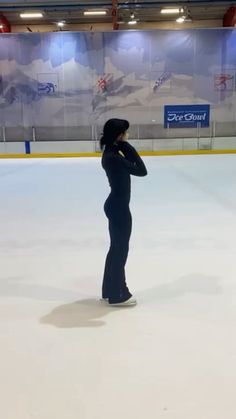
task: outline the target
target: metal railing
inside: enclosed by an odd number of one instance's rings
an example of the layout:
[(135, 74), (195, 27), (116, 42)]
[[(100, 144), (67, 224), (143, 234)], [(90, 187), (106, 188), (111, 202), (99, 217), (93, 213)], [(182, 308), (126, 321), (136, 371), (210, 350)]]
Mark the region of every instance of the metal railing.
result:
[[(155, 150), (159, 146), (163, 149), (173, 147), (177, 144), (179, 149), (189, 149), (192, 147), (199, 149), (212, 149), (214, 140), (220, 137), (229, 138), (236, 138), (236, 122), (227, 122), (223, 123), (212, 121), (209, 127), (203, 128), (199, 124), (194, 128), (173, 128), (169, 126), (165, 129), (162, 124), (153, 123), (151, 124), (132, 124), (129, 130), (129, 138), (139, 144), (139, 149), (145, 149), (146, 146), (150, 150)], [(96, 149), (103, 127), (102, 125), (96, 124), (93, 125), (72, 127), (68, 126), (56, 127), (36, 126), (31, 127), (19, 126), (15, 127), (11, 126), (0, 126), (0, 142), (20, 142), (29, 141), (34, 142), (59, 141), (93, 141)]]

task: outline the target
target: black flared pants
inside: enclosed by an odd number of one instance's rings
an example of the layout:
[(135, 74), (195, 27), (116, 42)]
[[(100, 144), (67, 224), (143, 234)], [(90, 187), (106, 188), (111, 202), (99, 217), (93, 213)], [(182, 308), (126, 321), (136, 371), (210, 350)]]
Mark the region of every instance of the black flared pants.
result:
[(109, 298), (109, 302), (114, 302), (128, 298), (130, 298), (131, 295), (126, 283), (125, 270), (125, 265), (127, 260), (129, 249), (129, 242), (132, 229), (132, 217), (130, 211), (129, 206), (124, 200), (124, 203), (110, 195), (104, 205), (104, 210), (109, 222), (110, 248), (106, 258), (102, 290), (102, 294), (103, 298)]

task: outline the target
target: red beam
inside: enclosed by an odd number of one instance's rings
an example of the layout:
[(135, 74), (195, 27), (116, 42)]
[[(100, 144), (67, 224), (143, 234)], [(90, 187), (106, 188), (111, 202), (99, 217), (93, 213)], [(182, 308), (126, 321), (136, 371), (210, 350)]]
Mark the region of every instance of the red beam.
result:
[(233, 6), (229, 8), (225, 14), (223, 20), (223, 26), (226, 27), (234, 27), (236, 23), (236, 7), (234, 6)]
[(0, 33), (7, 33), (11, 32), (11, 27), (10, 23), (4, 15), (0, 14)]
[(117, 30), (119, 29), (118, 18), (118, 0), (112, 0), (112, 16), (113, 30)]

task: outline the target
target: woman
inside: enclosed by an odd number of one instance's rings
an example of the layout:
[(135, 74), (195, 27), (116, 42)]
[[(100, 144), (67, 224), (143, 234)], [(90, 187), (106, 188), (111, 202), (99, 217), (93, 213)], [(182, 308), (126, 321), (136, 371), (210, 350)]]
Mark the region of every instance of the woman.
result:
[(134, 148), (127, 142), (128, 134), (129, 122), (121, 119), (110, 119), (105, 123), (102, 137), (100, 141), (101, 150), (105, 148), (102, 158), (102, 166), (106, 173), (111, 188), (111, 192), (104, 205), (104, 210), (109, 222), (110, 244), (110, 248), (106, 259), (102, 290), (102, 298), (108, 301), (111, 306), (124, 306), (135, 305), (136, 301), (132, 296), (126, 284), (125, 271), (125, 266), (129, 249), (129, 243), (132, 227), (132, 219), (129, 207), (130, 197), (130, 175), (141, 176), (146, 176), (147, 172), (146, 168), (142, 160)]

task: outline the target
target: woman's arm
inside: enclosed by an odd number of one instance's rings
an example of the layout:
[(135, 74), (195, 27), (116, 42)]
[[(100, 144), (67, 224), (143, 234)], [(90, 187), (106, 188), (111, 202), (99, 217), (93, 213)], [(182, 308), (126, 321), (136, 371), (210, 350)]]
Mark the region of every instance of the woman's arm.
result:
[(118, 156), (122, 161), (123, 166), (127, 169), (129, 173), (138, 176), (146, 176), (147, 174), (147, 170), (145, 165), (143, 161), (135, 149), (132, 145), (125, 141), (119, 141), (117, 144), (119, 149), (123, 154), (125, 157), (124, 159), (122, 156)]

